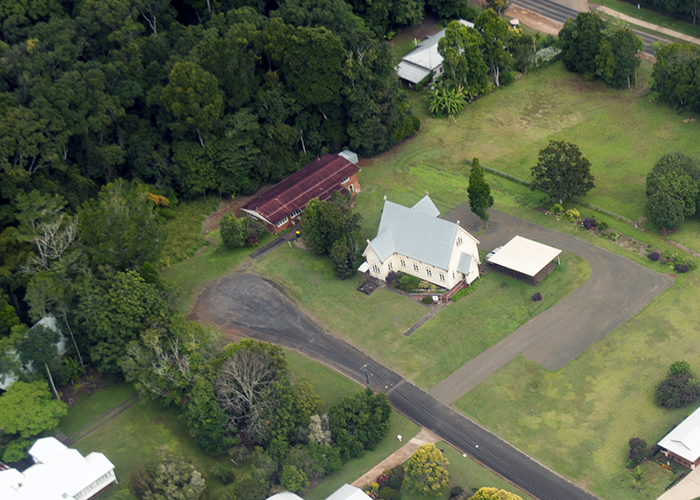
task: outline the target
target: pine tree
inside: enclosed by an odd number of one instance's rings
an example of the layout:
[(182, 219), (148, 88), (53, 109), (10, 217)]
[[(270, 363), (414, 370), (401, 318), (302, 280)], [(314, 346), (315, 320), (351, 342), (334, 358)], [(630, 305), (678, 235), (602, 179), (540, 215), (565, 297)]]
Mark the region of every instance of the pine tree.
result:
[(474, 157), (469, 178), (469, 185), (467, 190), (468, 194), (469, 204), (472, 212), (478, 216), (482, 221), (486, 222), (489, 218), (488, 210), (494, 203), (494, 201), (489, 184), (484, 180), (484, 171), (479, 162), (478, 158)]

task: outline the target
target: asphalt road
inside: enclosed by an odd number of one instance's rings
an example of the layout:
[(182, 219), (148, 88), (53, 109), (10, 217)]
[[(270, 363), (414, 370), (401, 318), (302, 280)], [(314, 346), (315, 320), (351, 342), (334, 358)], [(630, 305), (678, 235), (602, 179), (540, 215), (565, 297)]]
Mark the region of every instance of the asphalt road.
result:
[[(579, 12), (570, 8), (556, 3), (550, 0), (514, 0), (513, 4), (547, 18), (563, 24), (569, 18), (575, 18)], [(632, 31), (643, 39), (645, 45), (644, 52), (648, 54), (653, 55), (651, 48), (651, 44), (664, 39), (644, 32), (632, 29)]]
[(592, 500), (597, 498), (549, 469), (412, 384), (352, 346), (326, 332), (298, 309), (275, 284), (249, 274), (235, 273), (212, 282), (201, 294), (189, 319), (218, 325), (221, 330), (280, 345), (297, 351), (327, 365), (361, 384), (365, 384), (364, 365), (370, 375), (370, 385), (374, 390), (387, 393), (391, 404), (401, 414), (434, 432), (458, 449), (535, 498), (543, 500)]

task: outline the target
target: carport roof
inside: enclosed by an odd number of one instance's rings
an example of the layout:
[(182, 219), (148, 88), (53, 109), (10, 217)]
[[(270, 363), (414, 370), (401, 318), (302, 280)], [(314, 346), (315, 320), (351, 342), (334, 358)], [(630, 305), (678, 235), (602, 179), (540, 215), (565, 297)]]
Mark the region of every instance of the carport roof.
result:
[(487, 262), (511, 269), (517, 272), (534, 277), (563, 251), (519, 236), (516, 236), (511, 240), (487, 260)]
[(659, 446), (693, 463), (700, 457), (700, 409), (697, 409), (676, 427), (658, 443)]

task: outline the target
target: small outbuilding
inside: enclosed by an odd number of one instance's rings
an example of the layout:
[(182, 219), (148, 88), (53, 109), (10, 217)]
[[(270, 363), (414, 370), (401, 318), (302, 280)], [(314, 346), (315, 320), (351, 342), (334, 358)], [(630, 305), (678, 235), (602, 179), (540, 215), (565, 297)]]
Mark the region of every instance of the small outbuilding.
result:
[(552, 262), (556, 259), (559, 265), (559, 257), (562, 251), (553, 247), (516, 235), (512, 240), (487, 256), (487, 262), (493, 265), (496, 270), (507, 270), (515, 279), (526, 277), (533, 280), (534, 286), (549, 274)]
[(700, 463), (700, 407), (690, 415), (661, 440), (658, 444), (665, 456), (674, 460), (680, 464), (691, 469), (695, 469)]

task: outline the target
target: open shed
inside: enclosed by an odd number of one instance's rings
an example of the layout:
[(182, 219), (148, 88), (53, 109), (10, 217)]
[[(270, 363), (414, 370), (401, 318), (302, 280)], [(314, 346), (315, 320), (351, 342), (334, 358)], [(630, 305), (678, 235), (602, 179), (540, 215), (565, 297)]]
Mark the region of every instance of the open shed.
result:
[(535, 286), (540, 281), (546, 277), (554, 266), (550, 266), (556, 258), (559, 265), (559, 257), (562, 251), (544, 244), (536, 242), (520, 236), (515, 236), (512, 240), (489, 256), (487, 256), (487, 262), (493, 265), (496, 270), (506, 270), (517, 279), (524, 276), (532, 279)]

